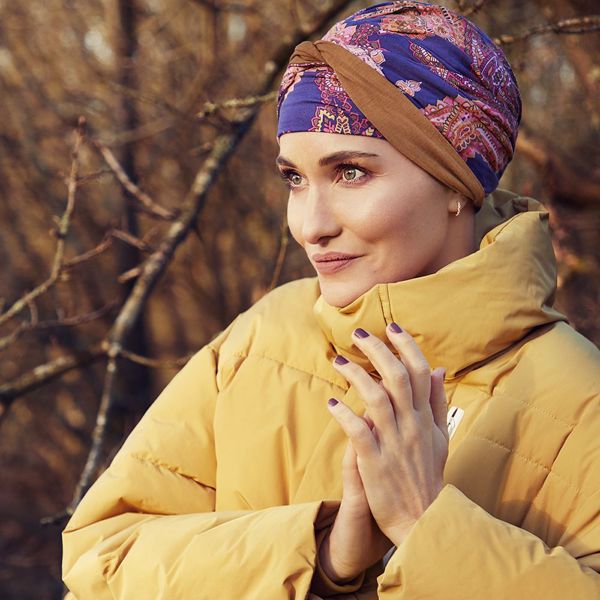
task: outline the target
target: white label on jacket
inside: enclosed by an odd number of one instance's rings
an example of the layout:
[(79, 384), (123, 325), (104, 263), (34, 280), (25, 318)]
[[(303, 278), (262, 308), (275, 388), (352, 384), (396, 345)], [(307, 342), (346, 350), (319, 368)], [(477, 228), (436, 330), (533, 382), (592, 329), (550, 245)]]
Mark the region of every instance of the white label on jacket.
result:
[(462, 419), (464, 415), (464, 410), (458, 407), (452, 407), (448, 412), (447, 425), (450, 439), (452, 438)]

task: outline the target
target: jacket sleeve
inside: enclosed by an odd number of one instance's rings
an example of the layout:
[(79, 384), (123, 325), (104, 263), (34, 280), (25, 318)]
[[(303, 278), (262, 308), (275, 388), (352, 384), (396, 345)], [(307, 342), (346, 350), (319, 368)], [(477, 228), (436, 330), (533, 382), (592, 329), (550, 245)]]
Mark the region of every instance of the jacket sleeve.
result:
[(82, 500), (63, 533), (63, 578), (76, 600), (127, 600), (145, 598), (172, 600), (198, 598), (303, 598), (307, 595), (314, 569), (315, 531), (321, 514), (331, 521), (333, 511), (321, 510), (321, 502), (274, 507), (256, 511), (214, 512), (216, 465), (212, 424), (217, 393), (216, 374), (217, 340), (198, 353), (177, 375), (151, 407), (127, 440), (109, 468), (104, 472)]
[[(419, 598), (443, 598), (447, 600), (459, 600), (484, 597), (490, 600), (503, 600), (507, 598), (525, 598), (529, 600), (562, 600), (569, 598), (588, 600), (600, 598), (600, 575), (586, 564), (594, 564), (594, 555), (587, 554), (578, 560), (562, 547), (548, 548), (541, 539), (525, 530), (495, 518), (469, 499), (455, 487), (448, 484), (417, 522), (407, 537), (392, 556), (378, 582), (378, 597), (382, 600), (413, 600)], [(590, 514), (588, 531), (598, 530), (598, 514)]]

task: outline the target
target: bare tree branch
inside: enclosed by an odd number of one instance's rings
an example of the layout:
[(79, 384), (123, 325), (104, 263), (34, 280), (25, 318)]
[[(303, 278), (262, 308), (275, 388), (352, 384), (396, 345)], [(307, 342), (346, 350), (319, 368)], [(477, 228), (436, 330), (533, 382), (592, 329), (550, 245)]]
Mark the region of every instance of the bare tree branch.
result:
[(73, 498), (71, 503), (67, 509), (67, 514), (71, 514), (89, 487), (100, 460), (109, 411), (113, 402), (114, 388), (117, 372), (117, 356), (109, 349), (109, 358), (106, 370), (101, 400), (94, 429), (92, 436), (92, 444), (83, 470), (74, 492)]
[(80, 117), (77, 125), (74, 148), (72, 152), (72, 162), (68, 186), (67, 205), (54, 233), (57, 239), (57, 243), (51, 271), (48, 279), (18, 300), (4, 313), (0, 317), (0, 327), (18, 314), (34, 300), (42, 295), (56, 283), (64, 267), (65, 239), (67, 235), (75, 205), (79, 164), (79, 151), (85, 135), (85, 126), (86, 122), (84, 117)]
[(65, 317), (56, 320), (42, 321), (35, 319), (30, 322), (23, 322), (12, 332), (8, 335), (0, 339), (0, 351), (2, 351), (12, 344), (23, 334), (27, 332), (38, 332), (59, 329), (67, 327), (73, 327), (92, 322), (105, 316), (114, 310), (118, 305), (118, 301), (113, 301), (92, 312), (71, 317)]
[(102, 358), (106, 353), (106, 348), (98, 344), (91, 349), (68, 355), (62, 356), (48, 363), (39, 366), (8, 383), (0, 385), (0, 423), (13, 401), (31, 391), (39, 388), (69, 371), (86, 366)]
[(92, 139), (91, 142), (98, 150), (117, 179), (121, 184), (140, 204), (142, 209), (149, 214), (164, 220), (172, 221), (177, 215), (177, 211), (166, 209), (158, 204), (145, 192), (138, 187), (128, 176), (125, 171), (121, 166), (112, 152), (104, 143), (97, 139)]
[(546, 187), (551, 193), (552, 197), (559, 199), (565, 204), (582, 207), (596, 205), (600, 196), (600, 180), (590, 173), (586, 179), (573, 170), (557, 153), (524, 129), (519, 132), (516, 148), (518, 152), (530, 160), (542, 173), (541, 179)]
[(549, 33), (564, 34), (575, 34), (588, 33), (600, 30), (600, 15), (590, 15), (587, 16), (565, 19), (559, 21), (555, 23), (537, 25), (518, 34), (505, 34), (493, 40), (496, 44), (502, 45), (506, 45), (525, 40), (532, 36)]
[(77, 256), (65, 261), (64, 268), (67, 269), (74, 267), (99, 255), (112, 246), (113, 239), (109, 231), (100, 243), (95, 247)]
[(112, 171), (109, 169), (100, 169), (98, 171), (81, 176), (78, 179), (78, 187), (81, 187), (86, 184), (95, 181), (101, 177), (105, 175), (112, 175)]
[(246, 108), (271, 101), (277, 98), (277, 91), (272, 91), (265, 94), (238, 99), (231, 99), (219, 103), (205, 102), (203, 109), (196, 114), (197, 118), (201, 119), (216, 112), (217, 110)]
[(487, 0), (476, 0), (472, 5), (468, 7), (461, 10), (462, 14), (467, 17), (471, 16), (479, 11), (483, 7)]
[(195, 352), (189, 353), (185, 356), (173, 359), (154, 359), (142, 356), (138, 354), (125, 350), (121, 350), (120, 356), (135, 363), (151, 368), (160, 369), (166, 369), (181, 368), (191, 359)]
[(125, 231), (118, 229), (113, 229), (109, 232), (111, 236), (118, 239), (143, 252), (148, 253), (153, 252), (155, 249), (146, 242)]
[(215, 11), (229, 12), (252, 13), (257, 11), (256, 7), (252, 5), (239, 2), (216, 0), (190, 0), (191, 2), (208, 8)]

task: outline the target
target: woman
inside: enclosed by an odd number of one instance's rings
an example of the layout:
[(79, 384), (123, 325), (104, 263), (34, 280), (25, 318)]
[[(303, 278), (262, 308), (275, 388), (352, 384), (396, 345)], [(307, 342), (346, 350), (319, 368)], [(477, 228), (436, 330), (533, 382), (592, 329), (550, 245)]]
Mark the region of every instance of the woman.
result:
[(594, 598), (600, 596), (600, 535), (598, 515), (598, 352), (551, 307), (555, 286), (555, 267), (545, 213), (536, 201), (493, 190), (513, 153), (521, 104), (514, 77), (500, 50), (474, 24), (435, 5), (401, 1), (370, 7), (337, 24), (321, 42), (298, 45), (284, 78), (279, 99), (279, 168), (290, 189), (289, 228), (317, 271), (317, 278), (292, 282), (272, 292), (238, 318), (179, 373), (140, 422), (111, 465), (82, 501), (64, 532), (64, 578), (77, 599), (179, 598), (412, 598)]

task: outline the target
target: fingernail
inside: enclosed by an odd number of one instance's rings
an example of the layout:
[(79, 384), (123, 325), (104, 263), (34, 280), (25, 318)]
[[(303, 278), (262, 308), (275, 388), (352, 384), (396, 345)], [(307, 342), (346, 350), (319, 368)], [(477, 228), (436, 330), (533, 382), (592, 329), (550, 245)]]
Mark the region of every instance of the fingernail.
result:
[(334, 398), (330, 398), (328, 401), (328, 405), (331, 407), (333, 407), (337, 405), (338, 403), (338, 401)]
[(344, 357), (340, 355), (337, 355), (334, 361), (336, 364), (340, 365), (344, 365), (348, 363), (349, 361)]
[(389, 324), (389, 328), (392, 332), (397, 333), (402, 333), (402, 328), (394, 322), (392, 322)]
[(369, 336), (369, 335), (365, 330), (361, 328), (357, 328), (353, 332), (356, 337), (363, 339)]

